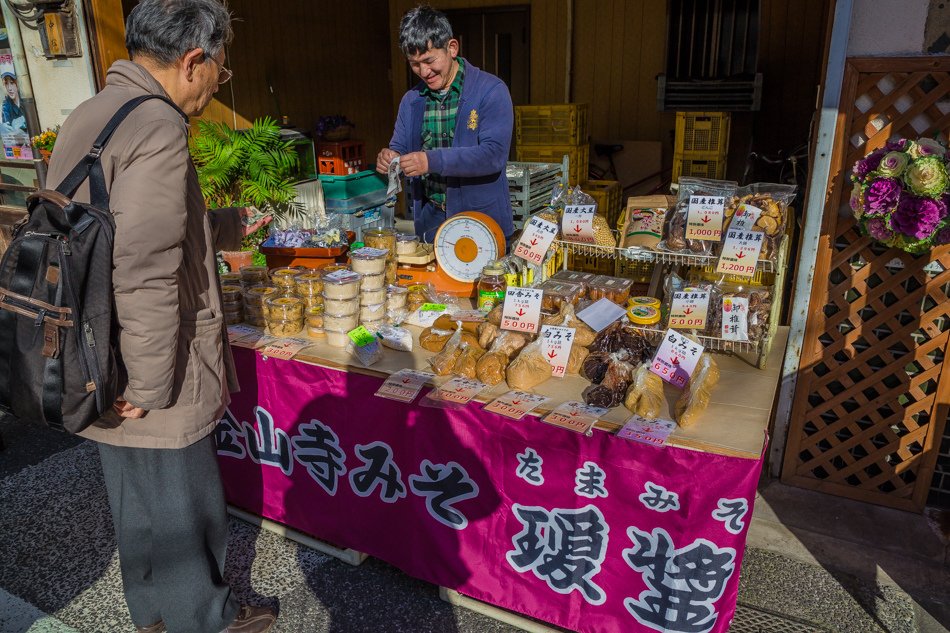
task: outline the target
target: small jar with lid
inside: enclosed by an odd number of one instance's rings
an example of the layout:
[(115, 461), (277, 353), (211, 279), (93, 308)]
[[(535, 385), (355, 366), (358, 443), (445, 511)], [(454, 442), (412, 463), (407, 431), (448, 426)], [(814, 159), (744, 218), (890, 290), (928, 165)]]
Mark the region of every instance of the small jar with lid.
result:
[(415, 234), (409, 233), (398, 233), (396, 236), (396, 255), (407, 255), (412, 256), (417, 252), (420, 244), (420, 240)]
[(352, 299), (358, 297), (362, 278), (362, 274), (351, 271), (339, 270), (323, 275), (323, 280), (324, 284), (323, 293), (325, 299)]
[(629, 298), (627, 302), (629, 308), (641, 306), (653, 307), (660, 311), (661, 305), (660, 299), (648, 296), (635, 296)]
[(638, 326), (649, 327), (655, 325), (660, 321), (661, 317), (660, 308), (648, 305), (629, 305), (627, 312), (627, 316), (631, 323)]
[(268, 270), (266, 266), (245, 266), (240, 269), (241, 280), (245, 285), (262, 284), (268, 282)]
[(483, 268), (478, 284), (477, 308), (484, 313), (490, 312), (492, 308), (503, 303), (505, 299), (507, 285), (504, 269), (495, 262)]
[(267, 285), (255, 285), (245, 289), (244, 294), (244, 301), (246, 305), (250, 305), (263, 306), (267, 299), (278, 296), (279, 292), (277, 286)]
[(350, 253), (350, 266), (353, 271), (367, 275), (383, 275), (386, 269), (388, 250), (365, 247), (357, 250)]
[(366, 230), (362, 232), (363, 240), (365, 246), (377, 249), (382, 249), (386, 250), (391, 254), (396, 254), (396, 232), (391, 228), (379, 228)]

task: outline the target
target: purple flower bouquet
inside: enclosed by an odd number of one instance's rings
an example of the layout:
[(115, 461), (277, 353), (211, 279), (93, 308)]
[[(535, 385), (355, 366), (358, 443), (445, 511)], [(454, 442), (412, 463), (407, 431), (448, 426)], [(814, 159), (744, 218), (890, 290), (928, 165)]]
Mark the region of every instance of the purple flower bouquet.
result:
[(950, 202), (950, 156), (945, 148), (935, 140), (925, 138), (914, 141), (902, 139), (874, 151), (855, 163), (851, 178), (854, 185), (850, 201), (850, 205), (862, 231), (878, 242), (914, 254), (922, 254), (937, 245), (950, 243), (950, 218), (947, 213)]

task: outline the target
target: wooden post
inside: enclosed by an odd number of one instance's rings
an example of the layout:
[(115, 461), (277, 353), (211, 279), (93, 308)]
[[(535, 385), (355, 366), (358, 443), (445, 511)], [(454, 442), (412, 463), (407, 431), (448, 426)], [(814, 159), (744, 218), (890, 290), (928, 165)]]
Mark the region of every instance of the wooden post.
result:
[(104, 87), (106, 72), (114, 61), (128, 58), (125, 46), (124, 12), (121, 0), (83, 0), (86, 18), (97, 89), (100, 90)]

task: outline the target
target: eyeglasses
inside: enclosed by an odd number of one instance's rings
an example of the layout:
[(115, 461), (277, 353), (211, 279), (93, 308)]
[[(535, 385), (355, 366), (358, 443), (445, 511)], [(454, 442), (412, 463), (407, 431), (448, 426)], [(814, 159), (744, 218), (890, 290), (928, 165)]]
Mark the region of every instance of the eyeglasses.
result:
[(218, 83), (219, 85), (227, 83), (233, 76), (233, 72), (229, 69), (224, 66), (212, 57), (208, 56), (207, 58), (219, 67)]

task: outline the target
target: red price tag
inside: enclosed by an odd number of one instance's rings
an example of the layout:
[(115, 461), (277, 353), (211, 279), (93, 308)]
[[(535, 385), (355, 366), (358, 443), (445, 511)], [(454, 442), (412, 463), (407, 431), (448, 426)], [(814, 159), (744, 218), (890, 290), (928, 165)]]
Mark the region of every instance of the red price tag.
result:
[(502, 316), (501, 328), (516, 331), (531, 333), (537, 333), (540, 319), (541, 302), (543, 290), (532, 288), (507, 287), (505, 301)]
[(596, 213), (596, 205), (567, 205), (564, 209), (562, 216), (562, 232), (564, 239), (575, 242), (579, 242), (593, 244), (597, 243), (594, 236), (594, 217)]
[(662, 342), (651, 362), (650, 370), (667, 382), (677, 387), (685, 387), (689, 380), (704, 349), (703, 345), (685, 337), (671, 329), (667, 329)]
[(724, 196), (711, 196), (700, 195), (689, 197), (687, 216), (686, 239), (706, 241), (719, 241), (721, 237), (725, 200)]
[(514, 250), (514, 255), (522, 258), (531, 263), (538, 264), (542, 263), (552, 242), (557, 235), (558, 229), (556, 224), (534, 216), (528, 222)]
[(749, 277), (754, 275), (761, 250), (764, 241), (765, 233), (761, 231), (741, 231), (730, 227), (726, 232), (726, 238), (717, 265), (716, 272), (722, 274), (732, 274)]

